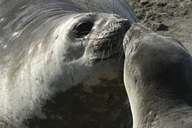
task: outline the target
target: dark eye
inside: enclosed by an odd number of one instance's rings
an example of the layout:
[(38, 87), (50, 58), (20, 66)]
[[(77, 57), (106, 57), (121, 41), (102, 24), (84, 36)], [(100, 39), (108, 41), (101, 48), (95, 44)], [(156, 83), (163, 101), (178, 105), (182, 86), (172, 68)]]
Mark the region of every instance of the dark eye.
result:
[(92, 21), (83, 21), (85, 22), (81, 22), (76, 25), (73, 29), (73, 33), (74, 33), (76, 38), (79, 38), (84, 36), (88, 34), (89, 34), (89, 33), (92, 29), (93, 25), (94, 25)]

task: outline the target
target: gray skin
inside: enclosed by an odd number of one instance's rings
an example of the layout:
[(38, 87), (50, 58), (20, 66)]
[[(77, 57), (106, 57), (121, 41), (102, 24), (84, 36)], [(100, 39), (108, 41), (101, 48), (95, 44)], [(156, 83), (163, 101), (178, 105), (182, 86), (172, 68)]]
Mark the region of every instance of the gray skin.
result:
[(28, 127), (23, 123), (25, 119), (30, 119), (34, 116), (43, 119), (49, 118), (42, 111), (46, 102), (51, 100), (56, 94), (63, 93), (68, 89), (74, 86), (81, 84), (85, 85), (98, 84), (99, 79), (111, 80), (117, 78), (120, 72), (120, 67), (123, 62), (119, 59), (122, 46), (122, 41), (125, 33), (129, 27), (129, 21), (117, 15), (101, 13), (83, 13), (81, 8), (69, 2), (47, 0), (47, 1), (34, 0), (32, 1), (13, 1), (9, 0), (5, 1), (0, 0), (0, 5), (0, 57), (0, 128), (23, 128)]
[(133, 116), (133, 128), (191, 128), (192, 124), (192, 108), (191, 103), (192, 95), (191, 97), (192, 85), (191, 81), (192, 77), (192, 58), (188, 51), (184, 47), (180, 42), (170, 37), (165, 37), (153, 32), (147, 28), (140, 24), (133, 24), (127, 33), (124, 40), (124, 50), (125, 54), (124, 71), (124, 81), (127, 92), (129, 98), (131, 109)]

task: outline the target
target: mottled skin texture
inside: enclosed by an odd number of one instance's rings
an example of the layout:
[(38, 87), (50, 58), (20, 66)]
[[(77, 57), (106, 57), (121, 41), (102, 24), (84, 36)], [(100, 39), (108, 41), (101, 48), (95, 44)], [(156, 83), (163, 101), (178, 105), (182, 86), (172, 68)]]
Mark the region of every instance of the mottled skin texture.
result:
[(132, 114), (133, 114), (133, 128), (190, 128), (192, 125), (192, 116), (191, 97), (192, 85), (191, 81), (192, 77), (192, 58), (188, 51), (184, 47), (180, 42), (172, 38), (159, 35), (153, 32), (147, 28), (140, 24), (134, 24), (129, 30), (125, 37), (124, 42), (125, 59), (124, 66), (124, 81), (130, 102)]
[[(128, 20), (123, 19), (116, 15), (100, 13), (74, 13), (63, 17), (59, 17), (51, 22), (45, 22), (36, 28), (30, 26), (26, 29), (31, 31), (27, 33), (22, 33), (11, 42), (15, 45), (8, 45), (11, 41), (7, 43), (7, 47), (1, 47), (5, 51), (11, 51), (5, 56), (1, 55), (1, 67), (0, 77), (1, 81), (0, 88), (0, 126), (7, 128), (17, 128), (28, 127), (23, 124), (24, 119), (29, 119), (35, 116), (39, 118), (46, 119), (46, 115), (42, 111), (46, 102), (56, 95), (65, 91), (73, 86), (85, 83), (88, 84), (88, 80), (95, 84), (100, 78), (112, 80), (116, 77), (120, 69), (119, 67), (122, 61), (120, 61), (119, 57), (122, 46), (122, 39), (129, 26)], [(105, 73), (111, 73), (107, 77)], [(0, 52), (4, 55), (3, 51)], [(56, 23), (57, 21), (57, 25), (53, 25)]]

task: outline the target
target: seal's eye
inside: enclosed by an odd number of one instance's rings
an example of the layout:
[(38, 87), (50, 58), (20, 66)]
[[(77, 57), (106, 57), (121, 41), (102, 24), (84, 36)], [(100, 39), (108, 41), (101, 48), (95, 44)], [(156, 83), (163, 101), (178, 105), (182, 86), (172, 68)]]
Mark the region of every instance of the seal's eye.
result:
[(75, 34), (76, 38), (78, 38), (82, 37), (86, 35), (91, 31), (94, 24), (92, 21), (85, 21), (78, 23), (73, 29), (73, 33)]

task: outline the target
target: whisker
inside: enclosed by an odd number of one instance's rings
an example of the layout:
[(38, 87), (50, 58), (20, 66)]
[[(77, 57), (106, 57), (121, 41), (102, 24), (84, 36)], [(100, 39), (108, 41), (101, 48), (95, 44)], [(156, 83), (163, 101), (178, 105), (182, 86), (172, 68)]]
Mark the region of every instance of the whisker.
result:
[(115, 4), (114, 0), (112, 1), (113, 11), (113, 15), (115, 12)]
[(105, 55), (105, 49), (102, 53), (101, 60), (102, 61), (104, 61)]
[(119, 51), (119, 56), (118, 60), (119, 62), (124, 58), (124, 54), (123, 47), (122, 44), (119, 48), (120, 53)]

